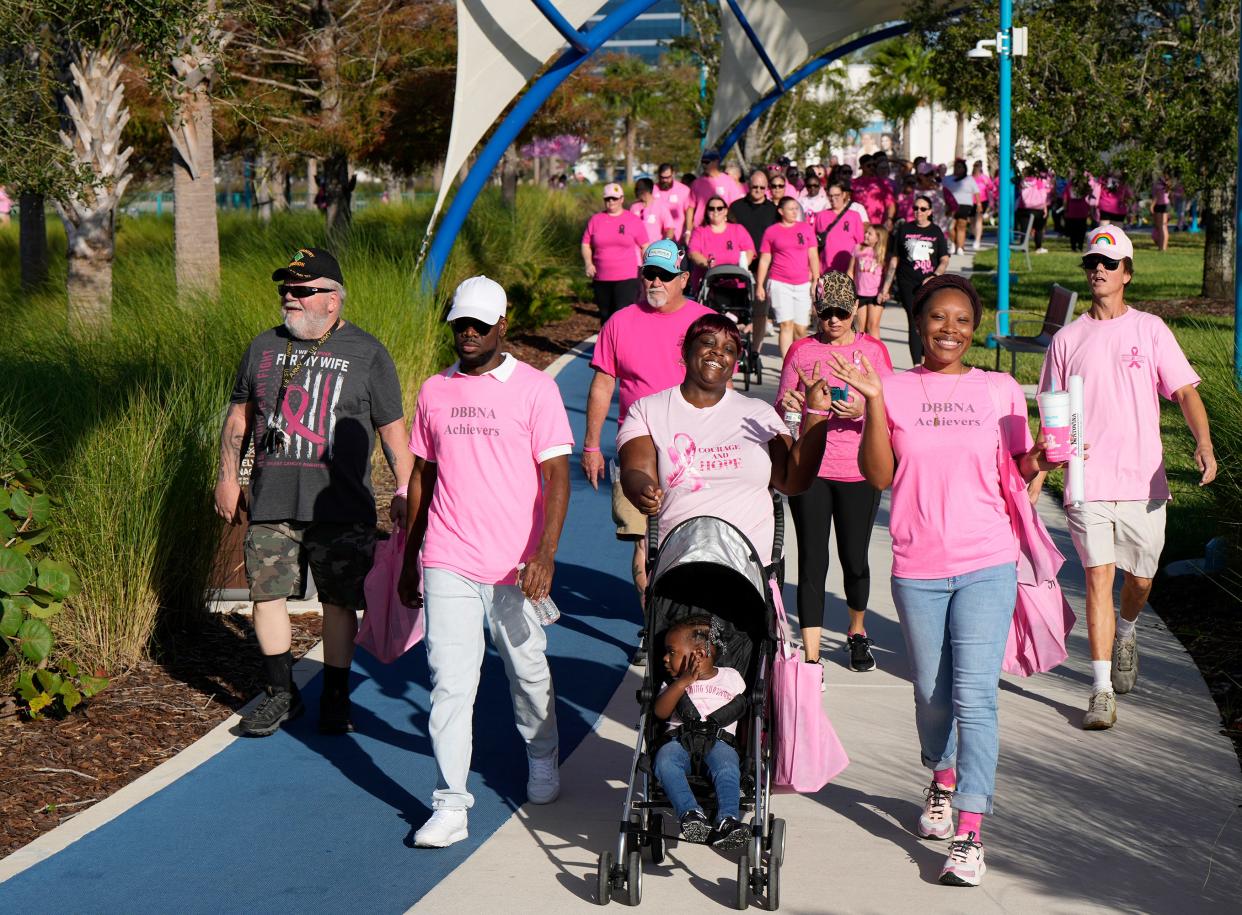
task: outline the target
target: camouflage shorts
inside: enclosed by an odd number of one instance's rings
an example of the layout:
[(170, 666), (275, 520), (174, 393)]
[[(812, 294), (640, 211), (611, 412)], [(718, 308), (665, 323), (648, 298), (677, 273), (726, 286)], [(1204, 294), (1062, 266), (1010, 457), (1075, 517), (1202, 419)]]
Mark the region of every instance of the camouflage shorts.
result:
[(368, 523), (294, 522), (250, 523), (245, 540), (245, 557), (246, 571), (252, 600), (274, 600), (300, 593), (304, 570), (309, 565), (321, 601), (355, 609), (364, 607), (363, 582), (372, 565), (376, 536), (375, 525)]

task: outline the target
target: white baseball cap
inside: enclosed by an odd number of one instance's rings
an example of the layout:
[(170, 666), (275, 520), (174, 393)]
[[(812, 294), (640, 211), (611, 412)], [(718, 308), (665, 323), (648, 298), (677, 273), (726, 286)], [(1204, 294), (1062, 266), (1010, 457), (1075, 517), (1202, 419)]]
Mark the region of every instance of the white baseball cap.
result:
[(1118, 226), (1111, 224), (1099, 227), (1091, 232), (1086, 239), (1087, 247), (1084, 253), (1084, 257), (1096, 254), (1116, 260), (1120, 260), (1127, 257), (1133, 258), (1134, 249), (1131, 241)]
[(490, 326), (498, 324), (499, 320), (505, 316), (507, 308), (507, 296), (502, 286), (490, 278), (480, 275), (463, 280), (455, 291), (452, 302), (446, 321), (451, 322), (460, 318), (474, 318)]

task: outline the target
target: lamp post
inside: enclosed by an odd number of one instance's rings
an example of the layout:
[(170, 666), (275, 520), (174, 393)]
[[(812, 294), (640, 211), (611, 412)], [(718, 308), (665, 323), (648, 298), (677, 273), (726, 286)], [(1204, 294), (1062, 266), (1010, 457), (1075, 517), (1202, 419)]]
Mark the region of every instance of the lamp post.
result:
[[(993, 47), (999, 59), (999, 180), (997, 248), (997, 336), (1008, 336), (1010, 328), (1010, 242), (1013, 220), (1011, 95), (1012, 57), (1027, 55), (1027, 31), (1025, 27), (1013, 28), (1012, 23), (1012, 0), (1000, 0), (1000, 28), (994, 39), (981, 39), (967, 56), (972, 59), (991, 59)], [(990, 337), (988, 346), (995, 346), (995, 341)]]

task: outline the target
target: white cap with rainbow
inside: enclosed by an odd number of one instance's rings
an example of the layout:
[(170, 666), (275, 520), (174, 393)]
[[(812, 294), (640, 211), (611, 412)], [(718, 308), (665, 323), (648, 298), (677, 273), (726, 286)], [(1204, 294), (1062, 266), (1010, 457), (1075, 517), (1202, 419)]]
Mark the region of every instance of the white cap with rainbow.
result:
[(1127, 257), (1133, 258), (1134, 249), (1131, 241), (1118, 226), (1110, 224), (1099, 227), (1091, 232), (1086, 239), (1087, 246), (1083, 257), (1096, 254), (1116, 260), (1120, 260)]

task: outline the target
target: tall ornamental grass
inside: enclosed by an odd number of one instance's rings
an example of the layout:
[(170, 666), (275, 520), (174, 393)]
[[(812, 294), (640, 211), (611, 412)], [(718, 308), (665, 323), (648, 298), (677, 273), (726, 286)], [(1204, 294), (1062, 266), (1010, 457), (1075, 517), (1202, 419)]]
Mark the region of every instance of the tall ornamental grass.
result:
[[(24, 296), (19, 289), (16, 227), (0, 230), (0, 309), (8, 318), (0, 344), (0, 454), (22, 453), (60, 497), (54, 552), (75, 566), (84, 589), (55, 620), (56, 637), (80, 663), (115, 675), (144, 656), (160, 615), (202, 610), (222, 530), (212, 508), (220, 426), (240, 358), (250, 338), (281, 320), (271, 275), (301, 245), (325, 246), (322, 216), (304, 211), (278, 215), (267, 225), (246, 214), (220, 213), (222, 279), (219, 299), (177, 303), (171, 217), (143, 216), (118, 220), (113, 331), (106, 340), (74, 341), (66, 330), (64, 232), (49, 222), (53, 277), (46, 291)], [(427, 203), (371, 207), (358, 214), (349, 244), (338, 253), (347, 285), (346, 318), (383, 341), (397, 363), (409, 416), (419, 383), (451, 357), (442, 320), (444, 298), (422, 292), (412, 272), (430, 209)], [(515, 211), (505, 209), (490, 190), (479, 202), (445, 271), (443, 289), (480, 272), (511, 284), (531, 265), (565, 275), (578, 264), (577, 244), (588, 211), (580, 197), (524, 188)]]

